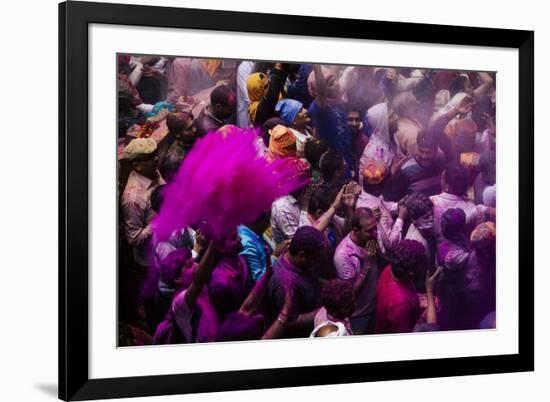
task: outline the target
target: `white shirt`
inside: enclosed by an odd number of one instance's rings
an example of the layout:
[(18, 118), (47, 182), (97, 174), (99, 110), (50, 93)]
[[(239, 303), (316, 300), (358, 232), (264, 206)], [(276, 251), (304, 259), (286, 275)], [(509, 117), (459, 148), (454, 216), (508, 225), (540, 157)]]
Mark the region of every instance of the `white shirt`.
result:
[(272, 212), (271, 223), (273, 235), (273, 239), (276, 244), (288, 239), (292, 238), (299, 227), (309, 225), (309, 219), (307, 211), (301, 209), (301, 206), (298, 200), (291, 195), (287, 195), (276, 200), (272, 205)]
[(363, 190), (359, 196), (356, 204), (356, 208), (368, 208), (372, 210), (379, 209), (380, 213), (380, 218), (377, 226), (378, 236), (378, 241), (381, 251), (385, 252), (398, 242), (400, 239), (403, 222), (398, 218), (394, 224), (392, 213), (396, 214), (398, 210), (398, 203), (396, 202), (385, 201), (382, 195), (377, 197), (368, 193)]
[(441, 218), (444, 212), (452, 208), (462, 209), (465, 213), (466, 217), (465, 233), (468, 237), (471, 232), (478, 224), (483, 222), (485, 213), (488, 207), (484, 205), (477, 205), (465, 196), (459, 196), (444, 192), (440, 194), (432, 196), (430, 198), (434, 205), (434, 229), (437, 236), (441, 239)]
[(238, 66), (237, 71), (237, 126), (241, 128), (246, 128), (251, 127), (251, 125), (248, 114), (248, 107), (250, 103), (247, 87), (247, 81), (252, 72), (255, 63), (251, 61), (244, 61)]

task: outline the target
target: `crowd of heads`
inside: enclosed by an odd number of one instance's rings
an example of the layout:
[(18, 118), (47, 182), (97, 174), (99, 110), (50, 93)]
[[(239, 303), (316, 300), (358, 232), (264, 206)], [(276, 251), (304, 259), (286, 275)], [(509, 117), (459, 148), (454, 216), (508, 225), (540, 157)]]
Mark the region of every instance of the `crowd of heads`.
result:
[(348, 66), (133, 55), (118, 56), (118, 87), (119, 289), (119, 346), (134, 345), (255, 340), (291, 337), (333, 337), (364, 334), (485, 328), (495, 325), (496, 163), (496, 75), (490, 72), (362, 66)]

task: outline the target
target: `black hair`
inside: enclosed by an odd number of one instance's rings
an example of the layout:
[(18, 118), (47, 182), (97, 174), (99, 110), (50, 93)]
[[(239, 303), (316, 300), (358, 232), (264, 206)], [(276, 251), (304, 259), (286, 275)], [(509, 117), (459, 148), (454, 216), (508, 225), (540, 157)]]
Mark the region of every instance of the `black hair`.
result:
[(305, 157), (312, 167), (318, 169), (319, 167), (319, 162), (321, 157), (329, 148), (326, 142), (315, 138), (313, 138), (305, 143), (304, 151)]
[(406, 239), (400, 242), (393, 250), (391, 268), (393, 274), (396, 278), (404, 280), (408, 278), (408, 273), (412, 271), (417, 272), (425, 263), (425, 251), (424, 247), (419, 241)]
[(424, 215), (428, 212), (433, 210), (433, 203), (427, 195), (423, 193), (419, 192), (413, 192), (406, 198), (405, 203), (406, 208), (409, 215), (412, 220), (418, 219)]
[(277, 125), (285, 125), (284, 121), (278, 117), (273, 117), (268, 119), (263, 123), (261, 127), (261, 131), (262, 139), (266, 147), (270, 146), (269, 145), (270, 138), (269, 131)]
[(212, 90), (210, 95), (210, 99), (211, 105), (215, 105), (219, 104), (225, 106), (229, 104), (230, 98), (235, 98), (235, 94), (234, 90), (227, 85), (220, 85)]
[(315, 228), (311, 226), (303, 226), (297, 230), (289, 245), (289, 253), (292, 255), (296, 255), (302, 250), (306, 255), (310, 256), (314, 255), (324, 248), (325, 242), (323, 234)]
[(418, 135), (416, 140), (418, 147), (427, 148), (436, 148), (438, 145), (438, 141), (437, 136), (433, 133), (426, 131), (421, 131)]
[(314, 190), (311, 196), (308, 208), (308, 213), (314, 213), (319, 210), (323, 212), (327, 211), (330, 207), (337, 194), (337, 190), (335, 188), (326, 186), (320, 186)]
[(349, 102), (345, 104), (345, 108), (346, 114), (348, 114), (352, 112), (358, 112), (361, 120), (363, 120), (366, 112), (364, 106), (360, 105), (361, 104), (358, 101), (354, 102)]
[(471, 179), (469, 171), (464, 167), (458, 164), (451, 164), (446, 167), (445, 172), (445, 182), (449, 187), (448, 191), (453, 194), (461, 196), (465, 194), (470, 184)]
[(449, 208), (442, 214), (441, 221), (441, 231), (443, 236), (448, 239), (452, 239), (457, 237), (463, 230), (464, 226), (466, 222), (466, 217), (465, 213), (462, 209), (458, 208)]
[(345, 162), (342, 153), (338, 150), (331, 148), (326, 152), (322, 155), (319, 161), (319, 167), (324, 181), (329, 182), (333, 179), (336, 172), (341, 169)]
[(339, 317), (338, 314), (339, 310), (343, 307), (350, 306), (354, 306), (355, 298), (352, 282), (340, 279), (332, 279), (332, 280), (325, 282), (321, 290), (321, 297), (323, 305), (329, 314), (337, 318), (344, 319), (348, 317)]

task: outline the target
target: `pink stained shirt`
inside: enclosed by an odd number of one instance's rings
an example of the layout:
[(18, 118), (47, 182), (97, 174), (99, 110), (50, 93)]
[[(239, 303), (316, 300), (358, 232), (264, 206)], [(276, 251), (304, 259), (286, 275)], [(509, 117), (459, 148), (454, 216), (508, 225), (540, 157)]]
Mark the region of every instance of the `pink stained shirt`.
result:
[(180, 96), (186, 96), (188, 88), (189, 71), (191, 63), (191, 59), (187, 58), (175, 58), (172, 62), (167, 73), (167, 101), (171, 103), (176, 104)]
[(463, 210), (466, 216), (466, 224), (464, 230), (464, 234), (469, 238), (470, 233), (478, 224), (483, 222), (485, 217), (485, 213), (487, 210), (487, 206), (481, 204), (477, 205), (470, 200), (465, 196), (459, 196), (445, 192), (430, 197), (430, 199), (433, 203), (434, 219), (434, 226), (435, 232), (439, 239), (442, 240), (441, 227), (441, 219), (444, 212), (451, 208), (458, 208)]
[[(334, 264), (339, 278), (341, 279), (354, 281), (361, 270), (363, 264), (367, 263), (368, 255), (366, 249), (355, 244), (351, 238), (349, 233), (340, 243), (336, 249), (334, 257)], [(356, 295), (356, 307), (351, 317), (358, 317), (367, 315), (375, 311), (376, 289), (379, 275), (377, 266), (372, 266), (367, 272), (363, 284)]]
[(380, 276), (377, 289), (376, 326), (376, 333), (399, 333), (412, 332), (414, 327), (420, 315), (420, 309), (418, 297), (414, 286), (412, 282), (404, 283), (394, 278), (392, 274), (391, 267), (387, 266)]

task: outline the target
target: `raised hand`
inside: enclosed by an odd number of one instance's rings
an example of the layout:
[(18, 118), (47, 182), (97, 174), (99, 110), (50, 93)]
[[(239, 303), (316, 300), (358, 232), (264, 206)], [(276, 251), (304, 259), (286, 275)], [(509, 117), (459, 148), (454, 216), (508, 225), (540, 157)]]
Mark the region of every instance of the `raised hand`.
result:
[(465, 96), (460, 102), (456, 108), (458, 115), (463, 116), (465, 115), (472, 110), (473, 104), (473, 98), (470, 96)]
[(361, 194), (362, 190), (362, 189), (361, 185), (354, 181), (350, 181), (347, 185), (347, 192), (352, 194), (357, 198)]
[(398, 204), (398, 216), (401, 220), (405, 221), (408, 215), (408, 210), (405, 204), (406, 197), (405, 197), (401, 199)]
[(438, 267), (435, 272), (431, 275), (428, 269), (425, 282), (426, 291), (429, 292), (433, 293), (434, 288), (437, 277), (443, 269), (443, 267), (439, 266)]
[(342, 189), (343, 193), (341, 197), (341, 205), (342, 205), (347, 209), (351, 208), (352, 209), (353, 209), (355, 202), (356, 198), (354, 194), (352, 192), (351, 182), (349, 183), (344, 185)]
[(343, 196), (346, 189), (346, 185), (344, 185), (340, 190), (336, 196), (331, 206), (332, 207), (336, 210), (337, 210), (342, 206)]
[(375, 257), (378, 251), (378, 241), (375, 239), (370, 239), (372, 240), (368, 240), (365, 246), (365, 248), (369, 257)]

